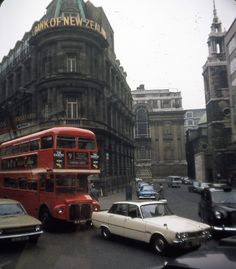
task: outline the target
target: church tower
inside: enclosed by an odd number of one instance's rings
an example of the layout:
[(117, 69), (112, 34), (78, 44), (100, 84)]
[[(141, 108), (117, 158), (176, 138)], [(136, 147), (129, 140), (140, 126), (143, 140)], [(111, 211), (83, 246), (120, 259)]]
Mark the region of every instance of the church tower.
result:
[(206, 62), (203, 68), (204, 87), (205, 95), (208, 130), (208, 146), (210, 158), (208, 171), (207, 173), (209, 179), (214, 180), (225, 176), (224, 165), (223, 165), (225, 157), (223, 153), (225, 150), (230, 139), (230, 117), (229, 92), (227, 78), (227, 66), (224, 41), (226, 31), (223, 31), (221, 22), (218, 17), (214, 0), (213, 2), (213, 20), (211, 26), (211, 31), (208, 38), (207, 45), (208, 43), (209, 54)]

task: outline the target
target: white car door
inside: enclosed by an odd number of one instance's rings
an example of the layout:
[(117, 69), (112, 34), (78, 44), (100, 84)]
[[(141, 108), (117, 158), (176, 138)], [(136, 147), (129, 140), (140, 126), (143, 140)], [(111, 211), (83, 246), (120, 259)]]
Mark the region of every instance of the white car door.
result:
[(145, 240), (145, 227), (146, 227), (145, 223), (141, 217), (140, 211), (138, 206), (129, 204), (131, 205), (128, 206), (128, 215), (124, 221), (124, 236), (133, 239), (143, 241)]
[(117, 235), (124, 236), (124, 224), (127, 218), (128, 207), (127, 204), (115, 204), (114, 207), (110, 213), (108, 223), (110, 230), (110, 232)]

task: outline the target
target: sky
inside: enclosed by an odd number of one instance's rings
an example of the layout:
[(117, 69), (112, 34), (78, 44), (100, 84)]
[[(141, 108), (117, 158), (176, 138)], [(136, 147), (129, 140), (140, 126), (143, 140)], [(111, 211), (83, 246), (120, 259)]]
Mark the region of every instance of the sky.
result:
[[(190, 109), (205, 108), (204, 85), (203, 86), (202, 68), (206, 61), (208, 56), (208, 50), (207, 41), (213, 17), (213, 0), (89, 0), (96, 6), (102, 7), (109, 21), (114, 32), (115, 55), (120, 62), (127, 74), (127, 81), (132, 91), (135, 90), (140, 84), (144, 84), (146, 90), (157, 89), (169, 89), (175, 91), (181, 91), (183, 104), (183, 109)], [(39, 20), (45, 14), (47, 6), (52, 0), (5, 0), (0, 8), (0, 60), (13, 49), (17, 41), (22, 39), (25, 32), (30, 30), (34, 22)], [(236, 16), (236, 0), (215, 0), (217, 14), (222, 23), (222, 27), (227, 31), (234, 20)]]

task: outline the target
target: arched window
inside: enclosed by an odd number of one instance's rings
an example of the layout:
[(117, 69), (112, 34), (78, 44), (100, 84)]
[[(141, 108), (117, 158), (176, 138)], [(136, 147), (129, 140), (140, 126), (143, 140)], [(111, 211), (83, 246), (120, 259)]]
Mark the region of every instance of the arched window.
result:
[(148, 113), (146, 109), (147, 108), (141, 107), (136, 110), (135, 119), (135, 137), (149, 137), (149, 126), (148, 117)]

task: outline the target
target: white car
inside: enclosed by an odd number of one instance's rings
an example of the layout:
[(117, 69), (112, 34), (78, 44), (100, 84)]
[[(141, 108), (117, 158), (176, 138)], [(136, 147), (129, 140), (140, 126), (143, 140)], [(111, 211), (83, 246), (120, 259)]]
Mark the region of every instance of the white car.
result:
[(108, 239), (112, 234), (121, 236), (150, 243), (154, 250), (156, 252), (160, 254), (164, 253), (172, 246), (177, 246), (183, 248), (191, 248), (198, 247), (205, 241), (211, 237), (210, 232), (210, 226), (206, 224), (181, 217), (172, 214), (167, 205), (167, 200), (160, 200), (158, 201), (142, 201), (138, 202), (128, 201), (114, 203), (109, 210), (93, 212), (92, 217), (92, 222), (95, 227), (100, 229), (103, 238)]

